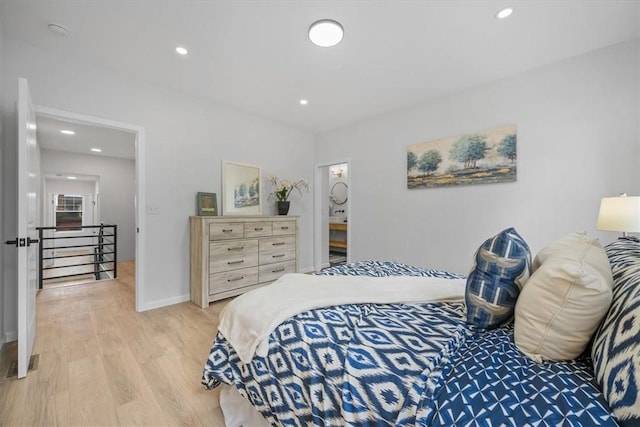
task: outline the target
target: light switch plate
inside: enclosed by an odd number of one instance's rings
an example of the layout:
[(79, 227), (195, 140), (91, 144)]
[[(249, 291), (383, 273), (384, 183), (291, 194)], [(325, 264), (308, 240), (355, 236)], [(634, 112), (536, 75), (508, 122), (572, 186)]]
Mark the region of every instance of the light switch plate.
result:
[(147, 215), (159, 215), (160, 213), (160, 207), (157, 205), (147, 205)]

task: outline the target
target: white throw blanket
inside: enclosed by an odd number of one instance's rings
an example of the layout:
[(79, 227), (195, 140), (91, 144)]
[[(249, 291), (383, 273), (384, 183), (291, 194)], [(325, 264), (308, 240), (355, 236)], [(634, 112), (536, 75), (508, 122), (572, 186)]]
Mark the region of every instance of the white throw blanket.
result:
[(375, 277), (357, 276), (330, 276), (299, 274), (285, 274), (273, 283), (241, 295), (229, 303), (220, 314), (219, 330), (230, 343), (244, 363), (249, 363), (255, 353), (262, 357), (266, 356), (268, 348), (268, 337), (277, 326), (290, 317), (311, 309), (345, 304), (368, 303), (410, 303), (447, 300), (459, 300), (464, 298), (466, 279), (449, 279), (426, 277), (402, 276)]

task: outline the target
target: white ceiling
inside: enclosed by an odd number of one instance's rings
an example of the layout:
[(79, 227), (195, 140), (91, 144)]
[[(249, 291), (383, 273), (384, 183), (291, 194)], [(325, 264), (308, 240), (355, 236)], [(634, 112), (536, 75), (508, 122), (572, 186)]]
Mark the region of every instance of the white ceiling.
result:
[[(0, 24), (7, 40), (15, 39), (104, 66), (118, 72), (253, 113), (314, 133), (330, 130), (370, 117), (407, 107), (589, 51), (638, 37), (638, 0), (541, 0), (535, 1), (509, 0), (489, 1), (475, 0), (305, 1), (182, 1), (153, 0), (115, 1), (1, 0), (0, 5)], [(334, 48), (317, 48), (308, 41), (307, 30), (311, 23), (324, 17), (340, 21), (345, 29), (344, 41)], [(61, 23), (72, 31), (65, 37), (57, 36), (46, 29), (49, 22)], [(493, 18), (496, 12), (508, 4), (516, 11), (504, 22)], [(181, 58), (173, 50), (178, 44), (189, 48), (189, 55)], [(310, 100), (307, 106), (298, 105), (301, 98)]]
[[(135, 159), (135, 134), (114, 129), (86, 125), (52, 118), (44, 116), (37, 116), (37, 122), (36, 139), (43, 149), (78, 153), (88, 155), (104, 156), (128, 159)], [(74, 130), (75, 135), (62, 134), (60, 130)], [(103, 151), (99, 153), (92, 152), (90, 148), (98, 148)]]

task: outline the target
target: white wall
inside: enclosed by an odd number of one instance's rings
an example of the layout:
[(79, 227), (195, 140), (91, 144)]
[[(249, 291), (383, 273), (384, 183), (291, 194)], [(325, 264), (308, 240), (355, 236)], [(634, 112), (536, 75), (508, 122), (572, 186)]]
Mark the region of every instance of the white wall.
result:
[(131, 160), (111, 157), (87, 155), (48, 150), (42, 150), (42, 165), (43, 173), (73, 173), (81, 175), (94, 175), (99, 176), (100, 188), (100, 219), (104, 222), (118, 225), (118, 261), (135, 260), (135, 162)]
[[(639, 164), (638, 105), (639, 77), (637, 43), (629, 42), (587, 54), (502, 80), (491, 85), (455, 94), (415, 108), (362, 122), (349, 127), (317, 136), (316, 161), (320, 163), (336, 158), (350, 158), (351, 200), (349, 249), (353, 260), (387, 259), (463, 273), (468, 273), (474, 252), (483, 240), (504, 228), (514, 226), (526, 239), (534, 253), (553, 240), (572, 231), (583, 230), (600, 237), (605, 244), (616, 237), (615, 233), (595, 232), (600, 197), (626, 192), (635, 195), (640, 194)], [(514, 122), (518, 127), (518, 182), (510, 183), (408, 190), (406, 182), (406, 147), (411, 144), (478, 131)]]
[[(3, 106), (4, 104), (4, 88), (2, 83), (4, 75), (4, 36), (2, 28), (0, 26), (0, 166), (4, 163), (3, 157), (5, 136), (4, 133), (4, 124), (5, 114)], [(4, 245), (6, 238), (3, 225), (4, 221), (4, 214), (5, 206), (3, 188), (4, 176), (0, 172), (0, 198), (3, 202), (0, 211), (0, 267), (3, 267)], [(0, 305), (0, 350), (6, 341), (5, 328), (5, 317), (4, 302), (6, 298), (4, 291), (4, 274), (0, 274), (0, 298), (3, 302)], [(1, 271), (5, 268), (0, 268)]]
[[(272, 121), (158, 87), (148, 82), (134, 81), (105, 69), (66, 57), (60, 52), (49, 52), (7, 39), (5, 43), (4, 112), (11, 112), (16, 99), (17, 78), (22, 75), (29, 80), (36, 105), (142, 126), (145, 130), (146, 162), (145, 188), (147, 205), (159, 207), (159, 215), (146, 216), (146, 244), (144, 248), (146, 259), (146, 293), (142, 296), (143, 306), (149, 308), (187, 300), (189, 293), (189, 237), (188, 218), (196, 212), (195, 196), (198, 191), (221, 193), (221, 160), (229, 160), (260, 165), (264, 176), (271, 174), (290, 179), (305, 178), (311, 182), (313, 177), (313, 136)], [(306, 195), (292, 203), (290, 215), (300, 215), (300, 269), (312, 269), (312, 215), (313, 197)], [(8, 331), (15, 328), (15, 270), (5, 262), (5, 326)], [(6, 200), (15, 200), (15, 166), (5, 161), (4, 165)], [(15, 111), (5, 121), (8, 129), (5, 147), (10, 147), (15, 135)], [(275, 209), (264, 197), (264, 213), (274, 213)], [(15, 214), (10, 212), (11, 217), (5, 219), (5, 225), (15, 222)]]

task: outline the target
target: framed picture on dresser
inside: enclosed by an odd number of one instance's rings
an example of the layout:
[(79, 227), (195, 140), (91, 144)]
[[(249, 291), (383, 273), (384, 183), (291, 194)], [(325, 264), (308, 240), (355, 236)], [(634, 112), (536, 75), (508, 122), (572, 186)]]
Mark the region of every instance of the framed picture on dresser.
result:
[(215, 193), (199, 192), (197, 194), (196, 206), (197, 204), (197, 216), (218, 216), (217, 205), (217, 198)]
[(235, 162), (223, 161), (222, 170), (222, 209), (223, 215), (262, 215), (260, 189), (261, 191), (261, 169), (259, 166)]

